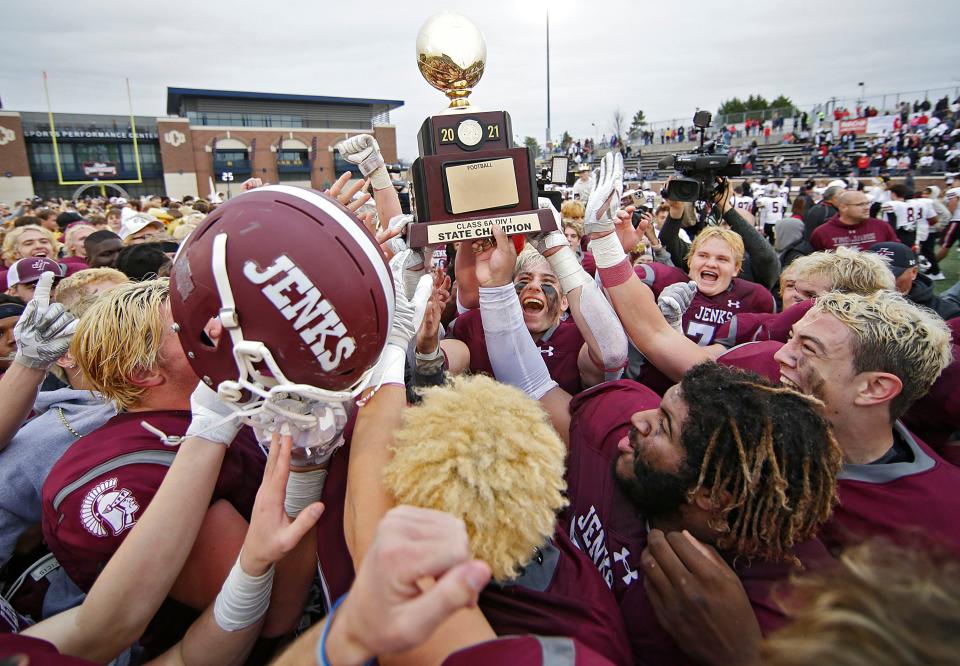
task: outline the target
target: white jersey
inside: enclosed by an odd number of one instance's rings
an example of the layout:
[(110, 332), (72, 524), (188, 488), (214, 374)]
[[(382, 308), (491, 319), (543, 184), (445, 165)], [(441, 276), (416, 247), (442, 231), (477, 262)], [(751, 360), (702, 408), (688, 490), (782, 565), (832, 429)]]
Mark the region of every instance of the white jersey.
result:
[(870, 203), (882, 203), (890, 201), (890, 192), (882, 187), (874, 187), (870, 192)]
[(936, 211), (929, 202), (921, 199), (913, 199), (906, 201), (892, 201), (884, 202), (881, 207), (881, 212), (885, 214), (893, 214), (895, 218), (895, 225), (897, 229), (902, 229), (908, 232), (916, 231), (916, 242), (926, 241), (929, 235), (930, 219), (935, 225), (937, 216)]
[(585, 181), (578, 178), (573, 185), (573, 198), (579, 200), (585, 205), (595, 187), (595, 183), (592, 176)]
[(751, 194), (754, 198), (758, 197), (762, 195), (764, 186), (758, 183), (750, 183)]
[(949, 188), (945, 193), (944, 199), (948, 209), (951, 204), (955, 206), (954, 211), (951, 217), (951, 221), (960, 221), (960, 187)]
[(756, 203), (759, 213), (759, 217), (758, 221), (760, 226), (774, 225), (782, 219), (786, 211), (786, 206), (784, 200), (778, 196), (774, 197), (762, 196), (757, 199)]
[(784, 185), (779, 188), (779, 194), (781, 198), (782, 198), (784, 202), (788, 202), (790, 197), (791, 192), (791, 188)]
[(654, 208), (655, 200), (656, 195), (653, 190), (648, 188), (641, 191), (641, 193), (645, 200), (645, 204), (648, 208), (652, 209)]
[(745, 210), (749, 212), (752, 212), (754, 200), (752, 196), (738, 195), (734, 195), (732, 202), (733, 208), (740, 210)]

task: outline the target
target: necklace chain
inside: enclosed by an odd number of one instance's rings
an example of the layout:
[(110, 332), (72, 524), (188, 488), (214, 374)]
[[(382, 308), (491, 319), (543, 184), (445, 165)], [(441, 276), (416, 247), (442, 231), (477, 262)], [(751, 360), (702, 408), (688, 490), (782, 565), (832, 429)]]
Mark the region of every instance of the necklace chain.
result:
[(61, 407), (56, 407), (60, 419), (65, 428), (78, 439), (82, 437), (82, 436), (77, 430), (73, 428), (67, 420), (63, 408)]

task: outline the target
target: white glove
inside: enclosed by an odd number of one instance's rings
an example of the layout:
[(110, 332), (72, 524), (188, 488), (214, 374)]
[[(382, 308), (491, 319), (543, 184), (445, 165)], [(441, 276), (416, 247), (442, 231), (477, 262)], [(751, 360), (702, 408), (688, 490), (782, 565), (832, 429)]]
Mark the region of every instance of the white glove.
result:
[(239, 414), (221, 400), (216, 392), (200, 381), (190, 398), (192, 417), (191, 422), (186, 432), (186, 437), (198, 437), (229, 446), (233, 441), (241, 426)]
[(403, 287), (404, 293), (408, 299), (412, 299), (420, 279), (425, 273), (427, 269), (427, 264), (425, 258), (427, 248), (408, 248), (402, 232), (408, 224), (414, 221), (414, 217), (410, 215), (399, 215), (392, 217), (388, 224), (388, 229), (401, 229), (401, 233), (385, 243), (388, 250), (395, 256), (405, 253), (407, 257), (401, 267), (403, 278)]
[(558, 230), (529, 235), (528, 239), (532, 246), (543, 256), (547, 250), (556, 247), (569, 246), (569, 242), (563, 232)]
[(387, 171), (377, 142), (373, 136), (368, 134), (361, 134), (345, 140), (337, 144), (335, 148), (346, 161), (358, 165), (362, 174), (369, 179), (375, 191), (392, 187), (392, 182)]
[(395, 292), (395, 305), (392, 325), (384, 352), (373, 373), (370, 385), (377, 386), (386, 383), (404, 384), (404, 372), (408, 347), (422, 323), (427, 305), (433, 290), (432, 276), (424, 275), (419, 278), (412, 298), (407, 298), (403, 288), (405, 267), (412, 250), (407, 250), (391, 259), (390, 265), (394, 280)]
[[(614, 230), (614, 221), (617, 216), (623, 191), (623, 159), (619, 151), (611, 151), (606, 154), (601, 161), (597, 183), (588, 200), (584, 220), (584, 230), (587, 234)], [(601, 215), (597, 215), (608, 202), (609, 206)]]
[(58, 303), (50, 304), (50, 296), (54, 275), (51, 271), (43, 273), (36, 287), (34, 297), (26, 307), (13, 329), (17, 347), (15, 362), (28, 368), (45, 370), (68, 351), (72, 337), (77, 329), (78, 321), (76, 317), (65, 310), (64, 306)]
[(400, 214), (391, 218), (388, 223), (388, 230), (392, 231), (396, 229), (400, 229), (400, 233), (387, 241), (385, 244), (388, 250), (394, 255), (399, 254), (408, 248), (404, 236), (405, 229), (407, 225), (415, 220), (413, 215)]
[(662, 290), (657, 301), (658, 307), (666, 320), (673, 329), (681, 331), (682, 317), (690, 306), (698, 288), (695, 281), (680, 282), (669, 285)]

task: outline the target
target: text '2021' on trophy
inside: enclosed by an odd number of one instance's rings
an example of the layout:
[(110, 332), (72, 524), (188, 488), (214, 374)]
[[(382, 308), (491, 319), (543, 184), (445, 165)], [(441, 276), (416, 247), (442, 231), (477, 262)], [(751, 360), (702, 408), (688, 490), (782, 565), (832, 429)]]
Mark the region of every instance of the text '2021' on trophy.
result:
[(551, 211), (538, 208), (533, 156), (528, 148), (513, 145), (510, 115), (504, 111), (481, 111), (467, 100), (483, 73), (486, 61), (486, 47), (482, 34), (470, 20), (455, 13), (441, 13), (429, 19), (422, 27), (417, 38), (417, 59), (420, 72), (432, 86), (444, 92), (451, 102), (448, 108), (424, 121), (418, 135), (420, 157), (412, 165), (417, 222), (408, 226), (408, 244), (414, 247), (488, 237), (492, 235), (491, 226), (496, 223), (507, 233), (512, 235), (554, 230), (556, 225)]

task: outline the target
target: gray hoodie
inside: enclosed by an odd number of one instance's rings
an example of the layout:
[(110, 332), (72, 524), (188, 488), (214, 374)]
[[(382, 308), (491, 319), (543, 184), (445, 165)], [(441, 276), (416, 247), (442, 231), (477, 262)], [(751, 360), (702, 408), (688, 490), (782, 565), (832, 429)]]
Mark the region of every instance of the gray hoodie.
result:
[(117, 413), (114, 405), (91, 391), (66, 387), (54, 391), (40, 392), (34, 405), (35, 416), (21, 427), (6, 449), (0, 452), (0, 567), (8, 561), (19, 538), (28, 527), (42, 522), (41, 498), (43, 485), (51, 469), (67, 449), (77, 438), (62, 422), (60, 411), (72, 429), (84, 436), (98, 428)]

